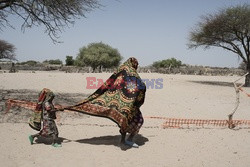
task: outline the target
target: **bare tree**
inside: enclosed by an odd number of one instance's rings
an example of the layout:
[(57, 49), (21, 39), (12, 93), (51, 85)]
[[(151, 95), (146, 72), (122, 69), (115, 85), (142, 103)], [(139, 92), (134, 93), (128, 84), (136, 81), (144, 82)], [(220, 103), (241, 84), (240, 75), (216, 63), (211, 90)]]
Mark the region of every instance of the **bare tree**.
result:
[(5, 59), (16, 60), (15, 58), (16, 54), (15, 56), (15, 50), (16, 50), (15, 46), (3, 40), (0, 40), (0, 59)]
[(28, 27), (29, 28), (33, 26), (38, 26), (42, 25), (45, 26), (45, 31), (55, 43), (59, 41), (55, 40), (58, 38), (58, 32), (62, 31), (64, 27), (74, 23), (74, 19), (75, 20), (81, 17), (86, 17), (86, 13), (91, 11), (101, 6), (98, 0), (0, 0), (0, 28), (6, 26), (12, 26), (9, 24), (8, 17), (10, 15), (18, 15), (24, 21), (21, 27), (23, 31)]
[(245, 86), (250, 87), (250, 9), (250, 5), (244, 4), (246, 5), (241, 5), (234, 7), (223, 9), (217, 13), (213, 15), (208, 15), (203, 17), (202, 21), (198, 24), (197, 28), (190, 32), (190, 43), (188, 44), (189, 48), (203, 47), (206, 49), (210, 47), (219, 47), (232, 52), (236, 54), (240, 58), (241, 58), (246, 65), (246, 71), (249, 72), (245, 79)]

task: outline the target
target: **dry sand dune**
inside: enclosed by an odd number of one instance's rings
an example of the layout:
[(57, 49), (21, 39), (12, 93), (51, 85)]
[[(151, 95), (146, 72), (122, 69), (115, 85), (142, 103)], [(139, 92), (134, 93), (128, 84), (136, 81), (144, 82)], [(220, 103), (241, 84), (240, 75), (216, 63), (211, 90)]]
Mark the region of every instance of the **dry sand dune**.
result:
[[(37, 144), (30, 146), (27, 135), (35, 133), (26, 123), (27, 115), (30, 111), (16, 108), (12, 109), (10, 113), (4, 114), (4, 103), (7, 98), (16, 98), (25, 100), (36, 100), (37, 92), (46, 87), (54, 91), (56, 95), (56, 102), (65, 104), (74, 103), (92, 93), (95, 89), (87, 89), (87, 78), (92, 77), (105, 80), (111, 75), (107, 73), (84, 74), (74, 73), (48, 72), (38, 72), (34, 73), (26, 72), (21, 72), (17, 73), (0, 73), (0, 105), (1, 109), (0, 144), (0, 162), (1, 166), (23, 166), (27, 167), (36, 166), (135, 166), (178, 166), (199, 167), (203, 166), (208, 167), (212, 166), (221, 167), (248, 167), (250, 163), (250, 129), (246, 128), (236, 128), (236, 130), (231, 130), (225, 127), (196, 128), (172, 129), (164, 129), (160, 126), (164, 123), (164, 120), (147, 118), (153, 116), (173, 118), (206, 119), (227, 119), (227, 115), (231, 113), (234, 107), (235, 99), (235, 93), (232, 82), (240, 76), (208, 76), (151, 74), (140, 74), (141, 78), (145, 79), (146, 83), (149, 88), (146, 93), (145, 103), (141, 109), (145, 119), (139, 135), (134, 140), (139, 144), (139, 148), (132, 148), (124, 147), (120, 148), (119, 143), (120, 137), (118, 128), (114, 123), (107, 119), (66, 112), (60, 114), (60, 118), (57, 122), (63, 147), (59, 148), (54, 148), (49, 145), (49, 141), (42, 139), (36, 140)], [(243, 93), (240, 93), (240, 105), (233, 119), (241, 119), (250, 120), (250, 114), (249, 110), (250, 102), (250, 98)], [(158, 80), (158, 86), (156, 82), (152, 85), (153, 79)], [(244, 88), (245, 91), (250, 93), (250, 88)]]

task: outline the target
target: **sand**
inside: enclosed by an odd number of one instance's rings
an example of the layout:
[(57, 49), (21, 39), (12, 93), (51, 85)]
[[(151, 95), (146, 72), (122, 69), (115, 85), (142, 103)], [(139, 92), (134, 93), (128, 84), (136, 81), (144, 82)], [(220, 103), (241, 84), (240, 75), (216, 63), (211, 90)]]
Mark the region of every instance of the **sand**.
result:
[[(171, 75), (151, 73), (143, 73), (139, 75), (147, 82), (156, 79), (158, 83), (151, 84), (147, 83), (148, 89), (146, 93), (146, 97), (145, 102), (141, 109), (145, 119), (144, 124), (135, 140), (140, 148), (120, 147), (119, 142), (120, 138), (119, 129), (112, 121), (103, 118), (80, 115), (76, 116), (70, 112), (64, 112), (62, 117), (57, 122), (62, 142), (62, 148), (53, 148), (48, 141), (41, 140), (37, 140), (34, 145), (30, 145), (28, 139), (28, 135), (37, 133), (30, 128), (24, 120), (19, 123), (14, 123), (10, 121), (6, 121), (6, 116), (1, 114), (0, 133), (0, 166), (23, 166), (27, 167), (36, 166), (59, 166), (63, 167), (74, 166), (110, 166), (114, 167), (121, 166), (148, 166), (199, 167), (203, 166), (208, 167), (212, 166), (221, 167), (236, 167), (234, 166), (247, 167), (250, 163), (250, 128), (237, 128), (233, 130), (223, 127), (198, 128), (194, 127), (179, 129), (174, 128), (170, 129), (163, 129), (162, 126), (165, 120), (148, 118), (154, 116), (172, 118), (203, 119), (227, 119), (227, 115), (231, 113), (235, 104), (235, 92), (232, 82), (240, 76), (206, 76), (184, 75)], [(77, 96), (76, 100), (67, 102), (73, 103), (77, 100), (85, 97), (94, 92), (94, 89), (87, 89), (87, 78), (92, 77), (104, 81), (112, 74), (108, 73), (88, 73), (84, 74), (76, 73), (50, 72), (21, 72), (17, 73), (0, 73), (0, 94), (18, 90), (23, 91), (21, 94), (26, 96), (25, 92), (33, 98), (35, 93), (46, 87), (54, 91), (58, 98), (67, 95), (69, 100), (73, 94)], [(250, 102), (250, 98), (241, 92), (240, 95), (240, 104), (233, 118), (238, 119), (250, 120), (250, 114), (249, 110)], [(1, 101), (3, 103), (8, 96), (4, 94)], [(246, 92), (250, 93), (250, 88), (243, 88)], [(2, 106), (1, 111), (3, 113), (4, 108)], [(16, 111), (16, 116), (20, 111)], [(30, 92), (33, 92), (32, 97)], [(63, 101), (56, 101), (59, 103)]]

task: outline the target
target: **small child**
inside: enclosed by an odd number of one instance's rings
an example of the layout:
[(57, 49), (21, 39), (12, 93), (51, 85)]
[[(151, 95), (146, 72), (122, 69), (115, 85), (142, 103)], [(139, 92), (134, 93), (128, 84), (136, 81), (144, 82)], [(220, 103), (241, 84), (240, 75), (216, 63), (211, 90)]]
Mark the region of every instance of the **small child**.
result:
[[(45, 88), (41, 91), (39, 99), (41, 100), (40, 102), (41, 110), (42, 108), (41, 118), (43, 126), (40, 132), (36, 134), (32, 135), (29, 136), (29, 140), (32, 146), (35, 137), (43, 136), (46, 137), (52, 137), (53, 139), (52, 147), (61, 147), (61, 145), (58, 140), (58, 130), (56, 124), (54, 120), (56, 119), (56, 111), (57, 111), (54, 107), (53, 103), (52, 102), (55, 96), (53, 92), (50, 90)], [(41, 97), (42, 95), (42, 99)]]

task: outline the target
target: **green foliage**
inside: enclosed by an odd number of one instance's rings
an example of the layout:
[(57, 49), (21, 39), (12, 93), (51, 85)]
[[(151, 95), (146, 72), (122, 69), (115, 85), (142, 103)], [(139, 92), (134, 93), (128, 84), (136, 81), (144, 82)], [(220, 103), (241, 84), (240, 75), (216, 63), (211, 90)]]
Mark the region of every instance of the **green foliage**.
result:
[(194, 48), (201, 47), (208, 48), (212, 46), (222, 48), (233, 52), (237, 55), (242, 58), (244, 63), (250, 63), (250, 46), (249, 48), (250, 42), (250, 5), (243, 5), (224, 9), (213, 15), (208, 15), (204, 16), (202, 20), (194, 30), (190, 32), (189, 48)]
[(115, 49), (108, 45), (101, 42), (97, 43), (91, 43), (86, 47), (82, 47), (79, 52), (78, 56), (76, 57), (75, 64), (78, 66), (89, 66), (93, 68), (93, 71), (95, 71), (95, 69), (99, 67), (99, 68), (103, 67), (106, 68), (110, 68), (119, 66), (120, 62), (122, 59), (122, 57), (117, 49)]
[[(234, 7), (226, 8), (221, 10), (217, 13), (204, 16), (202, 20), (194, 30), (190, 32), (190, 38), (188, 46), (191, 48), (203, 47), (206, 49), (210, 47), (218, 47), (232, 52), (239, 57), (240, 57), (245, 64), (245, 68), (247, 72), (250, 72), (250, 13), (250, 7), (249, 3), (244, 5), (239, 5)], [(250, 87), (250, 74), (246, 76), (245, 85), (246, 86)]]
[(66, 66), (70, 66), (74, 65), (74, 61), (73, 56), (66, 56), (66, 61), (65, 59), (66, 65)]
[(29, 60), (25, 62), (16, 63), (19, 65), (22, 65), (35, 66), (40, 63), (38, 62), (33, 60)]
[(170, 68), (168, 67), (176, 68), (181, 66), (182, 64), (182, 62), (181, 61), (174, 59), (176, 58), (170, 58), (172, 59), (168, 59), (154, 62), (152, 66), (156, 68)]
[(60, 59), (56, 59), (54, 60), (46, 60), (42, 62), (46, 64), (58, 65), (62, 65), (63, 63)]
[(190, 43), (187, 45), (191, 48), (195, 48), (201, 46), (205, 46), (203, 47), (208, 48), (211, 46), (221, 47), (228, 50), (237, 50), (234, 48), (235, 44), (239, 44), (242, 46), (242, 41), (250, 43), (246, 40), (250, 35), (250, 5), (241, 5), (243, 6), (238, 6), (230, 8), (222, 9), (217, 13), (213, 15), (208, 15), (201, 17), (203, 18), (196, 28), (190, 34)]
[[(3, 40), (0, 40), (0, 59), (3, 59), (16, 60), (15, 56), (16, 58), (15, 51), (16, 49), (14, 45), (7, 42)], [(0, 21), (1, 23), (1, 18)]]

